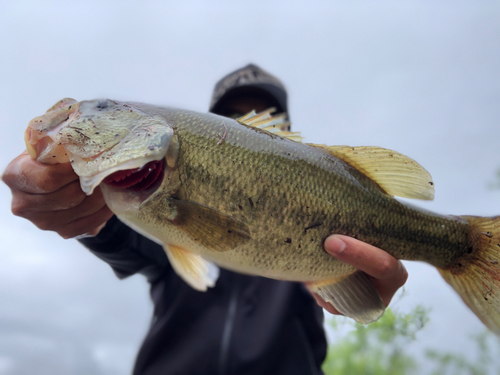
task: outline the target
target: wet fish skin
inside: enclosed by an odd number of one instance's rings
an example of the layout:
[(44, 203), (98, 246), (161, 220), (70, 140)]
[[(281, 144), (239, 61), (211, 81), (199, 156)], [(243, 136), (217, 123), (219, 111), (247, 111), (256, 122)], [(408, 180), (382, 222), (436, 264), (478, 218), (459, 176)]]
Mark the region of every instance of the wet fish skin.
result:
[[(204, 258), (235, 271), (275, 278), (309, 283), (338, 309), (362, 322), (369, 322), (379, 317), (384, 308), (377, 293), (352, 266), (340, 262), (323, 251), (322, 242), (331, 233), (348, 235), (383, 249), (398, 259), (425, 261), (435, 266), (488, 327), (500, 333), (499, 298), (482, 298), (488, 293), (500, 296), (500, 286), (496, 280), (499, 272), (496, 243), (500, 243), (498, 218), (448, 217), (427, 212), (402, 204), (384, 191), (382, 185), (323, 147), (298, 143), (257, 128), (215, 115), (134, 103), (124, 103), (107, 100), (105, 111), (97, 109), (103, 101), (83, 102), (79, 104), (79, 114), (62, 126), (56, 122), (53, 126), (60, 129), (53, 137), (53, 145), (63, 144), (72, 159), (78, 161), (73, 165), (82, 182), (82, 187), (88, 194), (106, 177), (119, 170), (139, 168), (149, 161), (165, 158), (165, 174), (160, 186), (153, 191), (134, 192), (104, 184), (100, 184), (107, 204), (117, 216), (142, 233), (162, 243), (176, 271), (195, 287), (202, 290), (211, 283)], [(109, 148), (96, 138), (90, 137), (91, 131), (104, 132), (118, 112), (121, 117), (120, 122), (126, 129)], [(70, 144), (67, 134), (76, 123), (87, 135)], [(124, 142), (131, 134), (139, 140), (132, 147)], [(92, 115), (92, 124), (81, 120)], [(51, 150), (44, 150), (44, 157), (51, 157)], [(61, 151), (54, 146), (54, 154)]]
[[(281, 138), (254, 128), (245, 127), (231, 120), (212, 115), (198, 114), (185, 111), (157, 111), (172, 125), (181, 145), (178, 162), (180, 186), (175, 194), (178, 199), (201, 203), (249, 225), (252, 233), (252, 244), (247, 245), (248, 252), (238, 249), (239, 256), (245, 259), (238, 269), (243, 272), (247, 266), (256, 267), (260, 264), (284, 272), (277, 277), (288, 279), (291, 267), (301, 273), (302, 281), (311, 281), (343, 273), (337, 269), (340, 263), (322, 251), (322, 240), (332, 233), (345, 234), (383, 248), (398, 259), (423, 260), (443, 269), (468, 249), (468, 223), (461, 219), (429, 214), (406, 206), (386, 194), (374, 183), (348, 164), (323, 150)], [(222, 263), (229, 254), (207, 254)], [(228, 129), (225, 143), (218, 145), (219, 137), (224, 131), (224, 126)], [(151, 210), (165, 211), (164, 207), (160, 210), (151, 202)], [(261, 253), (263, 248), (273, 248), (272, 252)]]

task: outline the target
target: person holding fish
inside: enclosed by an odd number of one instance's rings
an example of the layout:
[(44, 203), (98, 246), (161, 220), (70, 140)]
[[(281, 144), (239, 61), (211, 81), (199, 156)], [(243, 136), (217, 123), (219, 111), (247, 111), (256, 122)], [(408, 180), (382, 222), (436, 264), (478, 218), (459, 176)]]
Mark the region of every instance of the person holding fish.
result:
[[(54, 231), (64, 238), (76, 238), (98, 257), (108, 263), (120, 279), (138, 273), (143, 274), (151, 285), (151, 294), (154, 304), (153, 321), (137, 357), (134, 374), (195, 373), (220, 374), (321, 374), (321, 366), (326, 354), (326, 341), (323, 329), (323, 315), (320, 307), (333, 314), (340, 313), (317, 294), (309, 292), (305, 284), (245, 275), (220, 268), (216, 285), (202, 293), (194, 289), (176, 274), (161, 245), (138, 233), (120, 221), (109, 208), (98, 186), (90, 196), (84, 193), (70, 163), (42, 164), (34, 161), (26, 151), (11, 162), (3, 175), (3, 181), (13, 190), (12, 210), (14, 214), (28, 219), (41, 229)], [(287, 113), (287, 95), (284, 86), (278, 79), (253, 64), (230, 73), (216, 84), (210, 106), (210, 112), (227, 117), (238, 118), (253, 110), (259, 113), (273, 106), (280, 112)], [(328, 254), (365, 272), (386, 307), (399, 288), (405, 283), (408, 275), (402, 263), (384, 251), (350, 237), (332, 234), (323, 242), (324, 249)], [(220, 144), (225, 141), (227, 129), (219, 134)], [(130, 176), (124, 175), (112, 182), (120, 184)], [(285, 122), (282, 131), (289, 131)]]

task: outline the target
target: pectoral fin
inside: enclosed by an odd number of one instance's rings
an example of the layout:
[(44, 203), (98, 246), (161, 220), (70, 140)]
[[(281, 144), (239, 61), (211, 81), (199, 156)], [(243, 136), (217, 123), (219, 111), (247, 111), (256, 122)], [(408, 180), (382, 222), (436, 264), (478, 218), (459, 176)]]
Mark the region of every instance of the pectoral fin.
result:
[(210, 250), (218, 252), (227, 251), (243, 244), (250, 239), (250, 233), (248, 227), (243, 223), (221, 212), (209, 207), (193, 202), (179, 200), (170, 198), (169, 203), (171, 210), (170, 218), (173, 224), (188, 234), (192, 239)]
[(208, 287), (213, 287), (218, 277), (219, 273), (218, 267), (202, 258), (202, 257), (180, 247), (172, 245), (164, 245), (164, 249), (173, 268), (177, 274), (193, 288), (199, 291), (206, 291)]
[(340, 313), (353, 319), (362, 324), (367, 324), (375, 321), (381, 317), (385, 310), (385, 306), (379, 294), (365, 273), (361, 271), (357, 271), (342, 279), (330, 280), (317, 283), (308, 284), (309, 289), (317, 293), (327, 302), (331, 303)]

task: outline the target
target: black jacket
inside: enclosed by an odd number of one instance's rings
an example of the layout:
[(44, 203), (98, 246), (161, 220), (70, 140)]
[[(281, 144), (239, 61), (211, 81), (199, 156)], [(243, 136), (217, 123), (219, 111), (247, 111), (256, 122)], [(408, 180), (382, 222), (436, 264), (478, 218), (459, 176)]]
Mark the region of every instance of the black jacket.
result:
[(326, 341), (322, 325), (323, 313), (302, 284), (243, 275), (221, 269), (216, 286), (204, 293), (196, 291), (179, 278), (171, 267), (161, 246), (143, 237), (113, 217), (97, 237), (80, 240), (93, 253), (111, 266), (118, 277), (122, 278), (138, 273), (145, 275), (151, 285), (151, 294), (154, 305), (154, 315), (150, 329), (138, 354), (133, 374), (139, 375), (182, 374), (321, 374), (321, 366), (326, 354)]

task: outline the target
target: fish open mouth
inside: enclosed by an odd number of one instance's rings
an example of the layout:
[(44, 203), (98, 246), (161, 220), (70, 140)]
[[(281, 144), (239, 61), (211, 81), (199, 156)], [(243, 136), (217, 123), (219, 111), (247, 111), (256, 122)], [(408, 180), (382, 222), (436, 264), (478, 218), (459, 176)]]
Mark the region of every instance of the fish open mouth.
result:
[(162, 160), (153, 161), (146, 164), (143, 167), (134, 169), (122, 170), (116, 172), (106, 177), (103, 181), (105, 183), (115, 187), (126, 189), (136, 192), (140, 192), (148, 190), (156, 190), (160, 185), (164, 176), (164, 161)]

